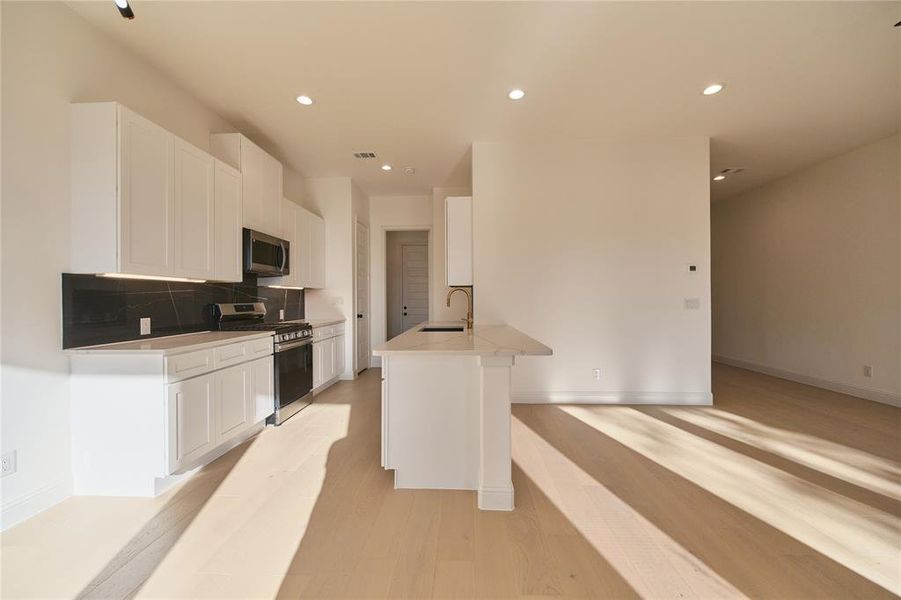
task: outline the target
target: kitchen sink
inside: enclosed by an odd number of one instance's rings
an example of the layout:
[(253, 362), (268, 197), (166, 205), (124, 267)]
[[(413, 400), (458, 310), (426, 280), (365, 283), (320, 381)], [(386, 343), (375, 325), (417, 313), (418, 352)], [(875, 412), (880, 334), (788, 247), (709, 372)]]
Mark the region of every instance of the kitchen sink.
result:
[(428, 326), (424, 327), (419, 331), (424, 332), (463, 332), (463, 326), (458, 326), (450, 325), (448, 326)]

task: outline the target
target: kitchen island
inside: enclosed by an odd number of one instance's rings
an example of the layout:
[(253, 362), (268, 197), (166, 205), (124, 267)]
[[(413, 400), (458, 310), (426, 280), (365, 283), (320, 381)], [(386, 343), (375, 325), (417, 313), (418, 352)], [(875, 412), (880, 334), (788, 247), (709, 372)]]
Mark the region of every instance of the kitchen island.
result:
[(465, 489), (478, 491), (478, 507), (484, 510), (514, 510), (514, 495), (511, 474), (511, 449), (510, 426), (511, 414), (510, 381), (516, 356), (550, 356), (551, 349), (510, 326), (477, 324), (469, 331), (458, 324), (429, 322), (418, 326), (390, 340), (373, 351), (382, 361), (382, 467), (395, 470), (395, 487), (419, 489)]

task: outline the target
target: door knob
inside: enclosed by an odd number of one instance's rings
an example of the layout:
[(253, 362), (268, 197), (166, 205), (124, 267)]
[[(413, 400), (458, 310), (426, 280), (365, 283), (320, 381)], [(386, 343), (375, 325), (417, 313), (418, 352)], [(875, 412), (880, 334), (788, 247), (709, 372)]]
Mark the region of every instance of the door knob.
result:
[(358, 319), (362, 319), (363, 318), (363, 314), (362, 313), (358, 313), (357, 316)]

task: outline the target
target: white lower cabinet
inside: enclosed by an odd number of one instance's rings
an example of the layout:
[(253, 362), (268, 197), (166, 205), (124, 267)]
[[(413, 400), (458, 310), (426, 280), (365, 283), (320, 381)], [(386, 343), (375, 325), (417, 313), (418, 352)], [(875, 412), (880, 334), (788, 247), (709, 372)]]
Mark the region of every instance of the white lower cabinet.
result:
[(76, 495), (155, 496), (176, 482), (180, 474), (207, 463), (257, 431), (258, 425), (274, 412), (274, 395), (272, 337), (265, 337), (172, 355), (151, 354), (130, 356), (126, 353), (78, 354), (71, 356), (73, 467)]
[(337, 380), (344, 371), (345, 363), (344, 355), (345, 346), (344, 323), (313, 328), (313, 364), (314, 376), (313, 387), (314, 391), (320, 391)]

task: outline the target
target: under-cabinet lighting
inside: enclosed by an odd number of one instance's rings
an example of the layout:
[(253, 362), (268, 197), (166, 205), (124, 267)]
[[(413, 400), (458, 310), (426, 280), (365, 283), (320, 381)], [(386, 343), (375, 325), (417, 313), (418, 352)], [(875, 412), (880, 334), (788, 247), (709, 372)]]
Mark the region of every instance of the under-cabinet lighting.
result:
[(269, 285), (265, 287), (267, 287), (277, 289), (297, 290), (301, 290), (305, 289), (303, 287), (295, 286), (270, 285)]
[(148, 280), (178, 282), (205, 283), (207, 280), (181, 277), (158, 276), (134, 274), (114, 273), (99, 273), (98, 277), (123, 279)]

